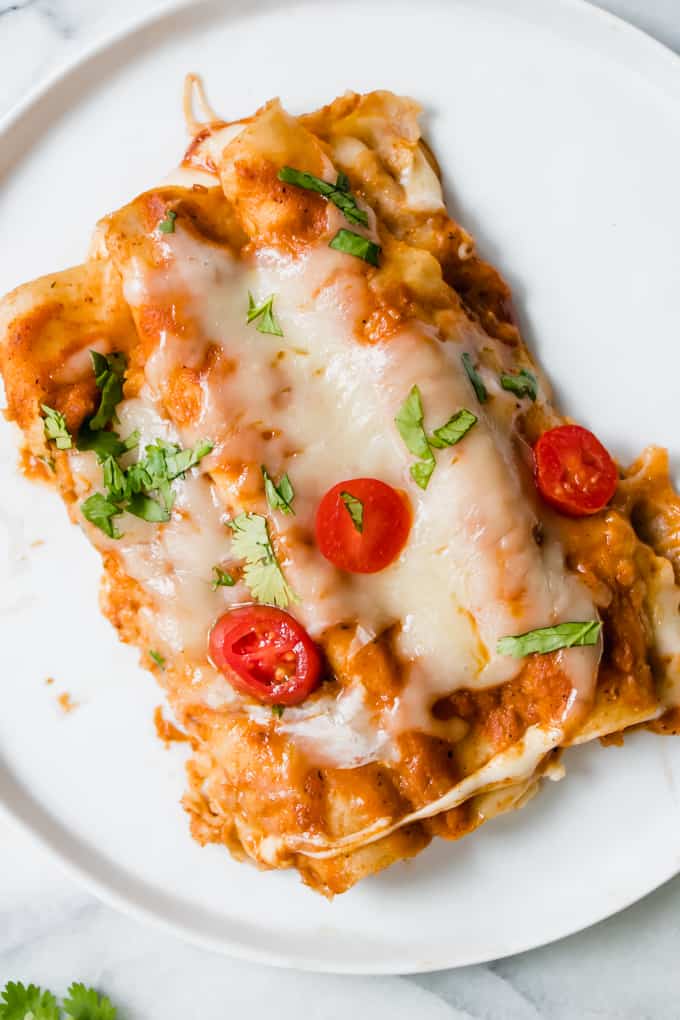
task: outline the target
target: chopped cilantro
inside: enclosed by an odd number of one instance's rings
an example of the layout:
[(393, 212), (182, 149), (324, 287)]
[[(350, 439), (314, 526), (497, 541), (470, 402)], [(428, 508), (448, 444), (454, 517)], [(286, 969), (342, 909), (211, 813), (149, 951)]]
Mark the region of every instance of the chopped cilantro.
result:
[(348, 512), (354, 526), (357, 532), (363, 533), (363, 521), (364, 505), (360, 500), (347, 491), (341, 491), (340, 497)]
[(227, 524), (233, 532), (233, 544), (236, 555), (246, 561), (244, 579), (254, 598), (261, 602), (284, 608), (292, 601), (298, 601), (297, 597), (286, 581), (274, 551), (265, 517), (254, 513), (242, 513)]
[(285, 514), (295, 514), (292, 505), (294, 497), (294, 489), (287, 474), (284, 474), (277, 486), (269, 474), (266, 468), (262, 464), (261, 469), (263, 475), (265, 492), (266, 498), (270, 508), (274, 511), (277, 510)]
[(259, 332), (283, 337), (283, 332), (273, 310), (274, 295), (272, 295), (259, 305), (256, 305), (252, 293), (249, 292), (249, 304), (247, 316), (248, 325), (254, 321), (258, 320), (256, 327)]
[(68, 449), (72, 447), (72, 439), (68, 431), (64, 415), (47, 405), (43, 404), (41, 406), (44, 416), (44, 430), (46, 437), (50, 440), (54, 441), (57, 448), (63, 450)]
[(215, 591), (220, 587), (229, 587), (234, 586), (235, 580), (231, 574), (223, 570), (217, 566), (213, 566), (213, 572), (214, 576), (211, 585), (212, 590)]
[(313, 191), (322, 195), (338, 207), (349, 223), (368, 226), (368, 217), (366, 212), (358, 206), (356, 199), (349, 190), (349, 181), (345, 173), (339, 172), (335, 185), (329, 183), (310, 173), (300, 171), (288, 166), (283, 166), (278, 173), (278, 179), (304, 189)]

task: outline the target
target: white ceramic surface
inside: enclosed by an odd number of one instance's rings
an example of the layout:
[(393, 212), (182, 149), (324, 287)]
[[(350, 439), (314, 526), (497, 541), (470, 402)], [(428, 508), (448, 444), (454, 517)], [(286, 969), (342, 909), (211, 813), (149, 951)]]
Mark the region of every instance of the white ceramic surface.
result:
[[(680, 261), (677, 249), (680, 75), (676, 58), (619, 23), (573, 3), (526, 0), (429, 3), (418, 7), (376, 4), (300, 7), (277, 4), (195, 4), (109, 47), (59, 81), (8, 128), (0, 154), (6, 175), (0, 205), (5, 243), (0, 254), (0, 289), (82, 257), (95, 217), (157, 180), (181, 152), (180, 79), (186, 68), (203, 70), (216, 106), (235, 116), (276, 92), (296, 111), (347, 88), (390, 87), (419, 96), (427, 108), (429, 133), (448, 172), (449, 189), (462, 218), (516, 288), (528, 335), (559, 386), (568, 411), (590, 423), (624, 459), (651, 438), (673, 446), (675, 353), (673, 299)], [(0, 794), (9, 810), (111, 901), (180, 930), (197, 942), (256, 958), (310, 968), (370, 972), (423, 970), (498, 957), (575, 930), (635, 899), (680, 869), (680, 746), (641, 734), (620, 750), (585, 749), (570, 755), (568, 781), (460, 845), (442, 844), (328, 905), (301, 888), (292, 875), (263, 875), (234, 864), (215, 848), (201, 850), (190, 842), (178, 801), (182, 785), (181, 751), (166, 752), (154, 739), (150, 716), (158, 694), (96, 610), (97, 562), (50, 493), (30, 487), (16, 475), (9, 427), (0, 436), (0, 540), (6, 543), (7, 580), (0, 588), (6, 698), (0, 723)], [(55, 695), (66, 689), (80, 707), (65, 717), (56, 706)]]

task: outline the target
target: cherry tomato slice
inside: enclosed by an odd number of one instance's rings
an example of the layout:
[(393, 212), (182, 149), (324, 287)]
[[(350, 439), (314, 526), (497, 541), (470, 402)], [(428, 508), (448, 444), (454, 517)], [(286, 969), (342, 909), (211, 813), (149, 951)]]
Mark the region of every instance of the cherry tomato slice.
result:
[[(353, 573), (373, 573), (382, 570), (395, 560), (406, 543), (411, 525), (411, 515), (406, 498), (388, 484), (373, 478), (359, 478), (338, 483), (325, 494), (318, 507), (316, 518), (316, 540), (322, 555), (340, 569)], [(350, 511), (352, 497), (361, 504), (360, 531)]]
[(252, 605), (231, 610), (218, 619), (211, 632), (209, 640), (209, 654), (215, 666), (223, 672), (232, 686), (266, 704), (295, 705), (300, 703), (318, 686), (321, 677), (322, 663), (320, 652), (304, 628), (289, 614), (275, 607), (264, 605)]
[(535, 445), (534, 450), (536, 484), (543, 498), (562, 513), (572, 516), (586, 516), (598, 512), (610, 501), (616, 488), (618, 475), (616, 465), (606, 449), (590, 431), (577, 425), (565, 425), (544, 432)]

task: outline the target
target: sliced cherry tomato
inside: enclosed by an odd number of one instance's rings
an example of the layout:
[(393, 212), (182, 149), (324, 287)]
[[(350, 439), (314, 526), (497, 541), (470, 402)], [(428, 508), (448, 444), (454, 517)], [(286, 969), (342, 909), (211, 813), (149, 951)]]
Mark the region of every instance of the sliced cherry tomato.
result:
[(316, 518), (316, 537), (318, 546), (323, 556), (340, 569), (354, 573), (372, 573), (382, 570), (395, 560), (406, 543), (411, 525), (411, 514), (405, 497), (386, 483), (373, 478), (360, 478), (338, 483), (325, 494), (318, 507)]
[(567, 425), (554, 428), (543, 433), (535, 445), (534, 450), (536, 484), (543, 498), (562, 513), (572, 516), (584, 516), (596, 513), (608, 504), (614, 493), (617, 483), (617, 468), (607, 450), (591, 432), (577, 425)]
[(264, 605), (251, 605), (229, 611), (219, 618), (210, 633), (209, 650), (211, 659), (236, 689), (267, 704), (295, 705), (301, 702), (318, 686), (321, 677), (322, 661), (319, 650), (306, 631), (291, 615), (275, 607)]

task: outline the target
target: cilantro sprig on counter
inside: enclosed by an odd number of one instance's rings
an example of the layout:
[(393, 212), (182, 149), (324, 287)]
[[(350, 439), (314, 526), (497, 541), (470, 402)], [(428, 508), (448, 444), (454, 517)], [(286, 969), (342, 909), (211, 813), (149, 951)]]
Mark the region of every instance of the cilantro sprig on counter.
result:
[(0, 994), (0, 1020), (116, 1020), (117, 1012), (109, 998), (82, 984), (75, 982), (70, 985), (66, 997), (61, 1004), (51, 992), (32, 984), (26, 985), (20, 982), (8, 982)]

